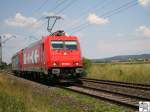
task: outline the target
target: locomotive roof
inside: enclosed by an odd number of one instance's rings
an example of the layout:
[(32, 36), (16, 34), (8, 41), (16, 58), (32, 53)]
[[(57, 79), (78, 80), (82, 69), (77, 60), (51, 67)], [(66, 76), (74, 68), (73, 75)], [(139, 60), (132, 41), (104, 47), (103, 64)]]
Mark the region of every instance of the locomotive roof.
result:
[(49, 35), (51, 36), (46, 36), (49, 37), (51, 39), (52, 39), (56, 40), (54, 39), (58, 40), (56, 39), (60, 40), (59, 39), (63, 40), (68, 39), (66, 40), (73, 39), (77, 39), (77, 37), (75, 36), (53, 36)]

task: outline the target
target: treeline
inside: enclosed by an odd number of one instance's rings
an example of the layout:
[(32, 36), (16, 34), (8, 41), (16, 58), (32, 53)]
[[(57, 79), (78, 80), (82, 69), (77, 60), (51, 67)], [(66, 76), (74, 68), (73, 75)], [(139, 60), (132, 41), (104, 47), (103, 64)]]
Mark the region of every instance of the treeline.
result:
[(88, 74), (89, 70), (92, 65), (92, 63), (90, 59), (84, 58), (83, 59), (83, 63), (85, 74), (86, 76)]
[(0, 64), (0, 69), (7, 69), (11, 68), (11, 64), (7, 64), (6, 62), (2, 62), (1, 66)]

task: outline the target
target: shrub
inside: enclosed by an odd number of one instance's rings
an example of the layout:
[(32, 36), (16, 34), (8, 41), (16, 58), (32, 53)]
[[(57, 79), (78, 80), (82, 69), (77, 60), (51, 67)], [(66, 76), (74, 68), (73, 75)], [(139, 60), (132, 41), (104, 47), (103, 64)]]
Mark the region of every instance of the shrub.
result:
[(92, 65), (91, 60), (87, 59), (88, 58), (83, 58), (83, 64), (85, 72), (85, 74), (87, 74), (89, 70)]

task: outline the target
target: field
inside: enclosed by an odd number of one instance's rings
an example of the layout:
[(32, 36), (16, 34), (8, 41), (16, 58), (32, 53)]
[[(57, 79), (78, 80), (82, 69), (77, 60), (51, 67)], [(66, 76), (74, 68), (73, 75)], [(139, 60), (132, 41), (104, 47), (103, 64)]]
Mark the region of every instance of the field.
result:
[[(131, 112), (131, 110), (111, 104), (107, 102), (102, 101), (86, 96), (69, 91), (62, 89), (54, 87), (43, 86), (43, 85), (33, 82), (29, 81), (9, 75), (2, 73), (0, 73), (0, 112)], [(88, 74), (87, 77), (101, 79), (115, 80), (122, 81), (131, 82), (150, 83), (150, 64), (148, 63), (111, 63), (103, 64), (105, 63), (101, 64), (92, 64), (91, 68), (88, 70)]]
[(0, 112), (131, 112), (131, 110), (126, 109), (122, 107), (121, 107), (105, 102), (86, 96), (69, 91), (62, 89), (54, 87), (43, 86), (43, 85), (33, 82), (29, 81), (9, 75), (2, 73), (0, 73)]
[(150, 63), (105, 63), (107, 64), (103, 63), (102, 64), (96, 63), (98, 64), (92, 64), (91, 68), (88, 70), (88, 74), (87, 77), (99, 79), (104, 79), (113, 80), (129, 82), (144, 83), (150, 83)]

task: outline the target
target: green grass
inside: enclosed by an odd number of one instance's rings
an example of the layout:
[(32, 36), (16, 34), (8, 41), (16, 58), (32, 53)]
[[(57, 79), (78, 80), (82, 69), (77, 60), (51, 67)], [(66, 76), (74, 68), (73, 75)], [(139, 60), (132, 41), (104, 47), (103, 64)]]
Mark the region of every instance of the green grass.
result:
[(129, 110), (112, 104), (101, 101), (90, 97), (79, 94), (73, 92), (58, 88), (52, 87), (48, 87), (39, 85), (32, 82), (21, 80), (5, 74), (0, 74), (0, 112), (128, 112)]
[(114, 64), (109, 63), (105, 64), (92, 64), (91, 68), (88, 70), (88, 74), (87, 77), (99, 79), (104, 79), (113, 80), (129, 82), (144, 83), (150, 83), (150, 63), (139, 63), (141, 64), (136, 63), (132, 64), (133, 63), (128, 63)]
[(0, 112), (25, 112), (25, 106), (23, 102), (22, 103), (21, 99), (17, 98), (18, 97), (8, 95), (8, 94), (1, 91), (0, 92)]

